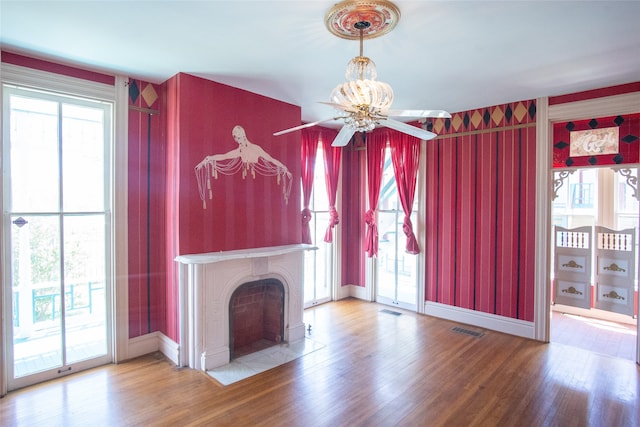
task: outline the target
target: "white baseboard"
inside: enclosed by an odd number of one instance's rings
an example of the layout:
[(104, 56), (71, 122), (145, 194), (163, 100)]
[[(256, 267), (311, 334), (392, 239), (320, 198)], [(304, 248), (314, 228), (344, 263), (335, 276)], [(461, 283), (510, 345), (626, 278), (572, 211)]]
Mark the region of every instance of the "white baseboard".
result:
[(128, 343), (127, 354), (127, 358), (130, 359), (134, 358), (154, 352), (159, 350), (158, 336), (158, 332), (152, 332), (154, 333), (147, 334), (137, 337), (129, 339)]
[(170, 360), (177, 365), (179, 358), (179, 345), (165, 335), (160, 332), (154, 332), (145, 335), (129, 339), (128, 344), (128, 359), (134, 358), (158, 351), (162, 353)]
[(424, 313), (432, 316), (496, 331), (525, 338), (534, 339), (534, 323), (492, 314), (461, 308), (433, 302), (426, 301), (424, 307)]
[(370, 301), (369, 292), (366, 287), (359, 286), (353, 285), (348, 285), (346, 286), (342, 286), (341, 289), (345, 295), (343, 298), (349, 297), (353, 297), (361, 300)]
[(345, 285), (343, 286), (339, 286), (337, 292), (337, 296), (336, 294), (335, 300), (339, 300), (347, 298), (351, 296), (350, 293), (350, 288), (353, 286), (349, 285)]
[[(426, 301), (419, 313), (491, 330), (530, 339), (535, 339), (534, 322), (530, 322), (482, 312), (451, 306), (444, 304)], [(346, 296), (357, 298), (369, 302), (367, 288), (351, 285), (341, 287), (348, 288), (349, 294)]]
[(165, 335), (159, 332), (157, 332), (158, 339), (159, 343), (159, 351), (163, 354), (176, 365), (179, 365), (179, 357), (180, 345)]

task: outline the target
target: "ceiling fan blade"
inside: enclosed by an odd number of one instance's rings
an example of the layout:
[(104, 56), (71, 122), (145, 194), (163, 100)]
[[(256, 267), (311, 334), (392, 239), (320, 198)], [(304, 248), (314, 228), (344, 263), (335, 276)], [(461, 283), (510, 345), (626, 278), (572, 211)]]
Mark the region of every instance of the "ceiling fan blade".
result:
[(319, 103), (330, 106), (336, 109), (344, 111), (351, 112), (356, 111), (356, 109), (350, 108), (348, 108), (340, 104), (331, 102), (326, 102), (320, 101)]
[(337, 147), (341, 147), (346, 146), (349, 142), (351, 138), (355, 133), (355, 129), (350, 128), (345, 125), (341, 129), (338, 133), (333, 142), (331, 146)]
[(415, 117), (446, 118), (451, 118), (451, 114), (446, 111), (442, 110), (389, 110), (385, 112), (386, 115), (394, 117)]
[(391, 119), (379, 120), (379, 125), (387, 127), (398, 131), (418, 138), (424, 140), (429, 140), (437, 136), (435, 133), (399, 121)]
[(318, 124), (330, 121), (339, 119), (341, 117), (333, 117), (331, 118), (322, 120), (304, 124), (302, 125), (283, 130), (273, 133), (275, 134), (272, 135), (277, 136), (288, 133), (303, 129), (314, 126)]

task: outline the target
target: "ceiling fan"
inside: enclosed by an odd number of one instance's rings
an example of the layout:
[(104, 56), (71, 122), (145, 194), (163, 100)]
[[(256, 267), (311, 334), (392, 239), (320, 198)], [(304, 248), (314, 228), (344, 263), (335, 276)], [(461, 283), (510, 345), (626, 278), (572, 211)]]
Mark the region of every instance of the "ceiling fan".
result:
[(326, 15), (325, 22), (330, 32), (342, 38), (353, 39), (358, 38), (360, 42), (360, 54), (348, 63), (346, 74), (347, 81), (335, 87), (330, 96), (331, 101), (322, 103), (338, 109), (338, 116), (297, 126), (273, 133), (277, 136), (334, 120), (343, 120), (344, 124), (331, 145), (341, 147), (348, 144), (355, 132), (367, 132), (379, 126), (390, 128), (425, 140), (433, 139), (437, 134), (405, 123), (395, 118), (451, 118), (450, 114), (442, 110), (392, 110), (393, 90), (389, 84), (376, 80), (377, 75), (374, 62), (363, 54), (363, 41), (365, 37), (370, 38), (385, 34), (395, 27), (400, 15), (399, 9), (392, 3), (386, 0), (345, 0), (332, 8)]

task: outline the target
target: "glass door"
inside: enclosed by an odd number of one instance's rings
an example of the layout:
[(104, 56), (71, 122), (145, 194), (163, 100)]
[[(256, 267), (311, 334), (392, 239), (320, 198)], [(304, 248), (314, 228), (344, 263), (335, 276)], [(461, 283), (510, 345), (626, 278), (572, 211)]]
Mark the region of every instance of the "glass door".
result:
[(313, 214), (309, 224), (311, 232), (312, 242), (318, 249), (304, 252), (304, 307), (307, 308), (319, 304), (330, 301), (332, 292), (333, 262), (333, 244), (324, 242), (324, 235), (330, 219), (328, 207), (329, 203), (325, 182), (324, 159), (324, 153), (320, 142), (318, 146), (314, 171), (314, 179), (309, 208)]
[(3, 86), (4, 156), (4, 216), (9, 262), (8, 282), (4, 286), (5, 301), (9, 301), (12, 316), (5, 316), (7, 336), (7, 373), (10, 390), (111, 361), (109, 317), (108, 240), (110, 223), (108, 210), (110, 195), (108, 174), (110, 170), (111, 104), (7, 86)]
[[(386, 148), (384, 170), (378, 208), (379, 249), (375, 267), (376, 298), (377, 302), (415, 311), (417, 310), (417, 256), (405, 253), (406, 237), (403, 231), (404, 214), (399, 198), (389, 148)], [(415, 225), (417, 223), (416, 204), (415, 200), (411, 220)]]

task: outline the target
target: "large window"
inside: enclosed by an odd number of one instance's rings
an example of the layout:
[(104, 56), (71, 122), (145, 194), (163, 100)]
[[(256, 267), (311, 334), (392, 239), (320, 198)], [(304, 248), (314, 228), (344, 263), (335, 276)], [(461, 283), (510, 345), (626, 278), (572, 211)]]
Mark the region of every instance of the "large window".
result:
[[(4, 316), (3, 388), (14, 389), (112, 361), (111, 295), (112, 279), (112, 196), (114, 87), (108, 85), (78, 84), (75, 80), (63, 78), (51, 79), (53, 89), (33, 89), (34, 84), (48, 86), (50, 77), (45, 73), (15, 70), (3, 64), (3, 98), (3, 226), (4, 264), (2, 297)], [(92, 94), (70, 96), (76, 86)]]
[(103, 103), (55, 96), (50, 94), (5, 87), (9, 111), (10, 191), (11, 233), (11, 271), (13, 319), (14, 377), (20, 377), (53, 368), (63, 368), (81, 360), (109, 354), (107, 342), (106, 257), (109, 252), (105, 232), (108, 226), (107, 198), (109, 194), (104, 173), (109, 170), (109, 150), (111, 130), (111, 106)]
[(313, 185), (309, 208), (312, 213), (310, 224), (312, 243), (319, 249), (311, 251), (305, 251), (304, 268), (304, 295), (305, 307), (311, 306), (331, 300), (331, 295), (333, 271), (333, 243), (324, 243), (324, 237), (329, 221), (329, 203), (325, 181), (324, 155), (320, 141), (317, 151)]
[[(379, 252), (376, 261), (375, 277), (376, 287), (376, 301), (408, 309), (415, 310), (417, 306), (417, 262), (418, 256), (405, 253), (406, 237), (403, 231), (404, 213), (400, 202), (391, 159), (391, 150), (387, 147), (385, 154), (384, 170), (378, 207)], [(417, 224), (417, 198), (415, 198), (411, 216), (412, 223)]]

